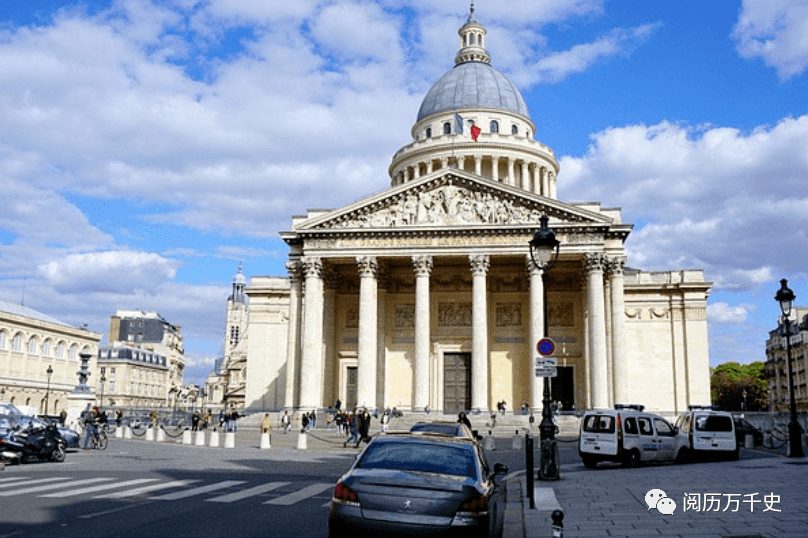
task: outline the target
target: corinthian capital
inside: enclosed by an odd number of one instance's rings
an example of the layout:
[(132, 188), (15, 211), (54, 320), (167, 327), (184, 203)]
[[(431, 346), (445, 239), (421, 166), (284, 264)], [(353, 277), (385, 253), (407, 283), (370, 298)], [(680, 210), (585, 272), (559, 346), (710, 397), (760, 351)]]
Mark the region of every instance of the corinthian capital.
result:
[(598, 271), (603, 272), (606, 262), (606, 256), (602, 253), (587, 253), (584, 258), (584, 268), (587, 273)]
[(608, 259), (608, 271), (611, 276), (623, 276), (624, 274), (626, 263), (626, 257), (622, 256), (616, 256)]
[(291, 281), (300, 281), (302, 277), (302, 265), (300, 260), (292, 260), (286, 263), (286, 267), (289, 277)]
[(423, 255), (421, 256), (413, 256), (412, 259), (413, 265), (415, 270), (416, 276), (429, 276), (431, 272), (433, 265), (433, 256)]
[(472, 274), (475, 276), (485, 276), (487, 273), (490, 266), (490, 257), (487, 255), (469, 255), (469, 261), (471, 266)]
[(375, 278), (378, 277), (379, 271), (379, 265), (375, 256), (363, 256), (355, 258), (358, 266), (359, 277), (371, 277)]
[(303, 257), (300, 261), (304, 278), (322, 278), (323, 272), (323, 264), (321, 258), (317, 257)]

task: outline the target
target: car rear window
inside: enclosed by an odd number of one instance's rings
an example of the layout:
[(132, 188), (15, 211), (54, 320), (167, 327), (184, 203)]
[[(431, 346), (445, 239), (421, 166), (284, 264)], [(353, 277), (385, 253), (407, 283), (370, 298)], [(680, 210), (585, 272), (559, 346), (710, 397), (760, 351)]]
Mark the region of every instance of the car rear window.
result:
[(596, 433), (615, 433), (615, 422), (614, 417), (605, 415), (589, 415), (584, 420), (584, 426), (583, 428), (585, 432)]
[(722, 415), (700, 415), (695, 417), (695, 429), (699, 431), (724, 432), (731, 432), (733, 428), (733, 425), (731, 417)]
[(396, 469), (412, 471), (419, 471), (461, 476), (476, 477), (475, 457), (473, 449), (469, 446), (458, 447), (428, 443), (415, 443), (378, 442), (370, 444), (356, 468), (375, 469)]

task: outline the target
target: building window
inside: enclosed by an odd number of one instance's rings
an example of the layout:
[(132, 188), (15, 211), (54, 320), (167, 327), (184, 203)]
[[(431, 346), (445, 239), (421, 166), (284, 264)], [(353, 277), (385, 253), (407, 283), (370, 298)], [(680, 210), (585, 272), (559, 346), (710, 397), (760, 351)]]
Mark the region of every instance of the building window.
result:
[(517, 125), (512, 125), (511, 134), (513, 135), (517, 135), (518, 133), (518, 129)]
[(108, 392), (110, 393), (114, 393), (115, 391), (115, 382), (114, 380), (109, 382)]
[(43, 344), (42, 349), (42, 355), (48, 357), (50, 356), (51, 348), (51, 342), (50, 340), (46, 340)]
[(432, 131), (431, 127), (428, 127), (426, 130), (425, 134), (426, 138), (431, 138), (432, 136)]
[(116, 372), (116, 368), (115, 367), (111, 367), (110, 370), (110, 375), (113, 376), (114, 376)]
[(239, 327), (235, 326), (231, 326), (230, 337), (230, 342), (231, 346), (234, 346), (238, 344), (239, 340)]
[(447, 122), (443, 124), (443, 131), (444, 135), (452, 134), (451, 133), (451, 123)]
[(28, 342), (28, 353), (31, 354), (36, 354), (37, 350), (37, 342), (36, 337), (31, 337)]
[(497, 121), (493, 119), (490, 123), (490, 132), (493, 133), (499, 133), (499, 125)]
[(72, 360), (76, 360), (77, 358), (77, 348), (74, 344), (70, 349), (70, 359)]
[(4, 331), (0, 331), (0, 349), (5, 349), (6, 345), (6, 332)]
[(21, 341), (22, 343), (22, 338), (21, 334), (16, 334), (13, 339), (12, 342), (12, 351), (21, 351), (22, 346)]

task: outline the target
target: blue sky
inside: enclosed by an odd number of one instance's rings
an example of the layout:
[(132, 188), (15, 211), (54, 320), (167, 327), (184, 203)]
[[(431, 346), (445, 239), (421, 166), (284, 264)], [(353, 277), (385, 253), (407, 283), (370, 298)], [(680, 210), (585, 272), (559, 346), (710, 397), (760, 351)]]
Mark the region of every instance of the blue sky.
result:
[[(0, 297), (27, 306), (75, 325), (84, 323), (104, 335), (116, 309), (155, 310), (184, 329), (189, 381), (202, 381), (223, 347), (225, 300), (239, 261), (247, 275), (285, 275), (286, 248), (277, 234), (308, 208), (339, 207), (388, 187), (387, 167), (393, 154), (408, 142), (420, 103), (430, 86), (452, 66), (469, 5), (466, 0), (289, 1), (267, 0), (130, 0), (80, 3), (0, 1)], [(779, 310), (773, 299), (781, 278), (788, 278), (800, 304), (807, 304), (808, 136), (808, 3), (779, 0), (649, 2), (592, 0), (477, 0), (476, 16), (487, 28), (492, 63), (522, 89), (537, 128), (536, 138), (553, 148), (561, 163), (559, 198), (565, 201), (594, 201), (623, 209), (623, 219), (636, 225), (627, 243), (630, 266), (648, 270), (700, 268), (714, 285), (709, 302), (711, 364), (762, 359), (767, 332), (775, 326)]]

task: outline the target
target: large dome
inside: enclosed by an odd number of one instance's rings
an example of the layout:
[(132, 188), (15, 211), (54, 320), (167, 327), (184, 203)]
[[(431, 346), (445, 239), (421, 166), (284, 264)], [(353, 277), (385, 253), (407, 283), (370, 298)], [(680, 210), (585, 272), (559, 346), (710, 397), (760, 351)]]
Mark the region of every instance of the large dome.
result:
[(434, 114), (464, 108), (484, 108), (510, 111), (530, 119), (528, 108), (519, 90), (501, 73), (486, 62), (471, 61), (459, 64), (439, 79), (427, 93), (419, 110), (417, 121)]

